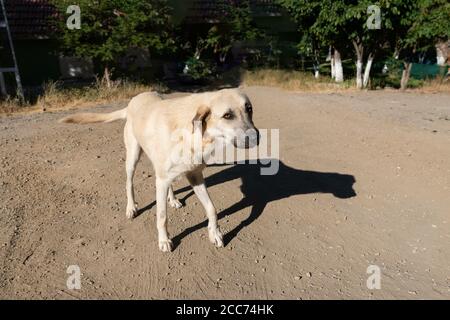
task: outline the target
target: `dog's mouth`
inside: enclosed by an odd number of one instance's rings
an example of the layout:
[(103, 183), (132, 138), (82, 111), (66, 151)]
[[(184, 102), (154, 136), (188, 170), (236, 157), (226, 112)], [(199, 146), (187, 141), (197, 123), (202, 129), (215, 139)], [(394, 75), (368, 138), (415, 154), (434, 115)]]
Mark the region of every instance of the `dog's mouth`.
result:
[(256, 128), (254, 129), (249, 130), (244, 134), (240, 135), (236, 137), (233, 141), (234, 146), (237, 148), (245, 149), (249, 149), (259, 145), (260, 140), (260, 136), (259, 132)]

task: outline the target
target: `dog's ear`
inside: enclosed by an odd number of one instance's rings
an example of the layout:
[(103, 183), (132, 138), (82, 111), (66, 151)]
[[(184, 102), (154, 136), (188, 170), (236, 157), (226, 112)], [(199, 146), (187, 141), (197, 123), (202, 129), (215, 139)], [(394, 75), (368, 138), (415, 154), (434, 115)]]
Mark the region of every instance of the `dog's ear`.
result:
[(209, 107), (205, 106), (200, 106), (197, 110), (196, 114), (194, 117), (192, 121), (192, 125), (193, 127), (192, 132), (194, 133), (197, 127), (198, 128), (201, 124), (202, 135), (206, 129), (208, 120), (211, 112)]

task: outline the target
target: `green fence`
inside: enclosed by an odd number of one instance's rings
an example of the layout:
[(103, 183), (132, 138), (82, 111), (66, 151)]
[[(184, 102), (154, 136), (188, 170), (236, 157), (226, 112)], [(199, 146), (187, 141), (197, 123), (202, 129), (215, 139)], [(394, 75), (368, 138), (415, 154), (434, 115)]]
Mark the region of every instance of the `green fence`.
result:
[(411, 70), (411, 77), (418, 79), (436, 78), (438, 76), (443, 76), (447, 73), (448, 67), (446, 66), (443, 67), (436, 64), (430, 65), (429, 64), (425, 64), (413, 63)]

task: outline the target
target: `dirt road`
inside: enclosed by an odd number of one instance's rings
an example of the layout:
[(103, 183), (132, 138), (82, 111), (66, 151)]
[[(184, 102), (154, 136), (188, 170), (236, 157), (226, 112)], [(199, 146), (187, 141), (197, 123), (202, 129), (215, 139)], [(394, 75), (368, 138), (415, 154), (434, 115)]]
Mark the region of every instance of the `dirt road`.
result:
[[(56, 120), (69, 112), (31, 114), (0, 119), (0, 298), (47, 298), (51, 299), (112, 298), (158, 299), (175, 298), (274, 299), (359, 298), (450, 298), (450, 96), (443, 94), (421, 94), (384, 91), (335, 94), (291, 93), (271, 88), (250, 87), (245, 90), (253, 101), (256, 125), (260, 128), (280, 128), (280, 170), (276, 176), (260, 176), (255, 166), (213, 166), (206, 170), (210, 194), (220, 213), (220, 225), (225, 234), (226, 248), (218, 249), (208, 242), (203, 209), (182, 178), (174, 185), (185, 206), (179, 210), (169, 209), (169, 231), (177, 247), (171, 254), (158, 252), (155, 219), (153, 172), (147, 158), (139, 163), (136, 178), (136, 197), (143, 214), (133, 220), (126, 220), (124, 153), (121, 122), (84, 126), (58, 124)], [(66, 285), (69, 265), (79, 265), (81, 272), (81, 290), (69, 290)], [(379, 266), (381, 289), (368, 290), (366, 283), (369, 265)], [(97, 112), (105, 112), (120, 107), (116, 105), (92, 108)]]

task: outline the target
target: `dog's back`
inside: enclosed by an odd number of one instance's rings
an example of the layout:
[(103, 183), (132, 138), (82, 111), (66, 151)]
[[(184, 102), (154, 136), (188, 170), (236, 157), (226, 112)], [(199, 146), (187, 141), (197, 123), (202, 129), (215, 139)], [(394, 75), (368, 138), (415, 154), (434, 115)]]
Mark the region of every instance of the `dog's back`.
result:
[(146, 92), (139, 94), (131, 99), (128, 105), (127, 110), (129, 112), (139, 112), (143, 109), (147, 110), (147, 109), (153, 107), (151, 106), (155, 106), (155, 103), (160, 101), (163, 100), (161, 96), (156, 92)]

